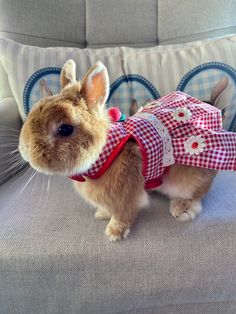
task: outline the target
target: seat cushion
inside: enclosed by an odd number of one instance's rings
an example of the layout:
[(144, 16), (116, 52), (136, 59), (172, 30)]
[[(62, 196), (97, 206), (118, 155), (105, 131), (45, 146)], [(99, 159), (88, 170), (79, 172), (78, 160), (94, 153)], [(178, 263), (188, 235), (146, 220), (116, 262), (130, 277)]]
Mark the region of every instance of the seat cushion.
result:
[(168, 211), (169, 202), (165, 197), (152, 193), (150, 207), (141, 211), (128, 239), (117, 243), (110, 243), (103, 233), (107, 222), (95, 221), (94, 216), (95, 210), (81, 199), (74, 190), (69, 179), (56, 177), (51, 178), (49, 186), (47, 177), (37, 174), (29, 183), (30, 175), (26, 170), (0, 186), (0, 293), (1, 313), (84, 313), (179, 313), (179, 308), (185, 313), (222, 313), (222, 308), (228, 313), (234, 313), (236, 306), (236, 174), (222, 171), (217, 177), (211, 190), (205, 199), (203, 212), (195, 221), (187, 223), (178, 222), (171, 217)]

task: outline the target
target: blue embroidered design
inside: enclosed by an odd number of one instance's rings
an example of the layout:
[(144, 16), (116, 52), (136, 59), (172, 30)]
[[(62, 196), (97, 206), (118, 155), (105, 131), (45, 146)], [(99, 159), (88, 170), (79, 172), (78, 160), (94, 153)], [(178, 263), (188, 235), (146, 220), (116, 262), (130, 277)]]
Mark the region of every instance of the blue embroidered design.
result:
[(107, 102), (109, 107), (115, 106), (119, 106), (120, 109), (123, 114), (129, 115), (129, 110), (132, 100), (136, 100), (139, 107), (144, 104), (148, 101), (159, 98), (161, 96), (156, 89), (147, 79), (140, 75), (132, 74), (124, 75), (120, 77), (111, 84), (110, 90), (110, 94)]
[(23, 94), (23, 102), (25, 114), (27, 115), (34, 104), (38, 101), (43, 97), (40, 92), (40, 80), (44, 80), (48, 87), (50, 91), (51, 90), (53, 94), (58, 93), (60, 90), (60, 82), (59, 75), (60, 77), (61, 68), (51, 67), (46, 67), (48, 68), (44, 68), (37, 71), (30, 77), (25, 86)]

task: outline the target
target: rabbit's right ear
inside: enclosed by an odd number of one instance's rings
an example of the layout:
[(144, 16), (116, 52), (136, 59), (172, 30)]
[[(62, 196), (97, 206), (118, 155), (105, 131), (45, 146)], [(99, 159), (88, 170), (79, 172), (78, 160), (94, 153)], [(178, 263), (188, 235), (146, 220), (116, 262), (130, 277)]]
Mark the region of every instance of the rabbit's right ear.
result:
[(81, 90), (83, 95), (86, 100), (89, 107), (95, 109), (104, 106), (109, 95), (109, 78), (108, 73), (106, 68), (102, 62), (98, 61), (87, 73), (83, 79), (82, 84)]
[(75, 62), (71, 59), (69, 59), (64, 65), (61, 72), (60, 76), (60, 80), (61, 88), (62, 89), (69, 84), (77, 83), (76, 82), (76, 66)]

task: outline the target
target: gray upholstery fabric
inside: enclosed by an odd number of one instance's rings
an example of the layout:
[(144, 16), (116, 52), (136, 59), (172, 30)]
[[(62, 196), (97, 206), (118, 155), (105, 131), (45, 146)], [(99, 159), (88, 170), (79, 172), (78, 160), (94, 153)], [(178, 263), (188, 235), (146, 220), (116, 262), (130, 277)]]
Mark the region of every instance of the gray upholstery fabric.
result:
[(14, 174), (22, 168), (17, 166), (13, 166), (16, 162), (15, 158), (16, 154), (11, 153), (18, 147), (18, 140), (17, 135), (18, 137), (19, 132), (17, 132), (21, 127), (22, 124), (19, 115), (17, 105), (14, 98), (6, 98), (0, 102), (0, 185), (7, 180)]
[(235, 18), (236, 4), (234, 0), (227, 1), (207, 0), (209, 1), (201, 0), (196, 1), (192, 0), (185, 1), (179, 0), (158, 0), (158, 33), (160, 42), (169, 40), (178, 39), (183, 37), (188, 38), (196, 34), (208, 32), (215, 30), (226, 29), (225, 31), (230, 31), (226, 28), (234, 27), (233, 33), (236, 31), (236, 22)]
[[(144, 5), (144, 0), (119, 0), (121, 1), (111, 0), (98, 1), (88, 0), (86, 3), (87, 25), (87, 40), (88, 44), (105, 44), (107, 45), (117, 43), (127, 44), (132, 43), (152, 43), (152, 42), (156, 43), (157, 39), (157, 0), (146, 0)], [(97, 23), (97, 21), (101, 21), (101, 23)]]
[(0, 246), (1, 250), (0, 267), (0, 314), (22, 313), (26, 314), (51, 313), (60, 314), (89, 313), (201, 313), (236, 313), (236, 248), (235, 244), (236, 234), (236, 211), (235, 206), (236, 174), (222, 172), (218, 176), (212, 189), (204, 201), (204, 211), (198, 219), (189, 223), (181, 223), (174, 220), (168, 212), (168, 201), (162, 196), (152, 195), (150, 207), (141, 212), (128, 239), (119, 243), (109, 243), (104, 234), (105, 222), (94, 220), (94, 209), (81, 200), (74, 190), (69, 179), (63, 178), (53, 178), (47, 194), (47, 178), (39, 175), (21, 192), (24, 185), (30, 178), (26, 175), (18, 175), (3, 185), (0, 191)]
[(236, 6), (236, 0), (219, 0), (201, 1), (190, 0), (186, 1), (178, 0), (102, 0), (71, 0), (67, 1), (61, 0), (42, 1), (22, 0), (0, 0), (0, 35), (28, 44), (44, 46), (76, 46), (83, 47), (87, 46), (94, 47), (118, 45), (144, 46), (159, 43), (168, 43), (183, 42), (219, 36), (236, 32), (235, 12)]
[(72, 0), (68, 1), (58, 0), (40, 0), (42, 1), (22, 0), (19, 1), (15, 0), (0, 0), (0, 20), (1, 25), (0, 30), (4, 32), (5, 36), (11, 38), (11, 35), (15, 35), (19, 34), (30, 35), (30, 36), (26, 43), (34, 36), (43, 39), (51, 39), (55, 40), (59, 43), (62, 41), (70, 43), (81, 43), (85, 44), (85, 1)]

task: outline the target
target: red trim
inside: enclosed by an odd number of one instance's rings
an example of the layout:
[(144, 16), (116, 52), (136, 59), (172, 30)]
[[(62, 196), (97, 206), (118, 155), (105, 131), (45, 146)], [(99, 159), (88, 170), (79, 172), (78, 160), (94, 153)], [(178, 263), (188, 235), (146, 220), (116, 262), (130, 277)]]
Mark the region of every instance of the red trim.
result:
[(148, 189), (153, 189), (159, 187), (162, 183), (161, 177), (160, 179), (158, 179), (154, 181), (150, 181), (145, 183), (145, 187), (146, 191)]
[(158, 187), (163, 184), (162, 179), (163, 175), (166, 174), (169, 170), (170, 167), (168, 167), (170, 166), (166, 167), (162, 176), (159, 178), (155, 180), (146, 182), (145, 185), (145, 189), (153, 189)]
[(86, 181), (84, 177), (80, 175), (75, 175), (68, 177), (73, 180), (81, 182), (85, 182)]
[[(121, 141), (112, 152), (105, 163), (103, 165), (98, 172), (95, 175), (85, 176), (91, 179), (96, 179), (100, 178), (111, 165), (117, 156), (121, 151), (124, 147), (127, 142), (132, 136), (131, 134), (121, 140)], [(83, 176), (79, 175), (74, 175), (70, 177), (72, 179), (81, 182), (85, 182), (86, 180)]]
[(124, 147), (127, 142), (132, 136), (130, 133), (129, 135), (122, 139), (121, 141), (112, 152), (105, 163), (104, 163), (102, 167), (95, 175), (91, 176), (86, 176), (92, 179), (97, 179), (102, 176), (105, 172), (111, 165), (117, 156), (121, 151)]
[[(142, 156), (143, 163), (142, 172), (143, 176), (145, 176), (146, 167), (147, 161), (147, 155), (146, 151), (139, 140), (134, 137), (130, 134), (129, 135), (122, 139), (121, 141), (112, 152), (105, 163), (104, 163), (102, 167), (95, 175), (91, 176), (85, 176), (91, 179), (97, 179), (101, 177), (105, 172), (112, 164), (115, 159), (124, 147), (127, 142), (130, 138), (134, 138), (134, 140), (138, 143)], [(145, 189), (153, 189), (159, 187), (162, 183), (162, 177), (155, 180), (146, 182), (145, 185)], [(80, 182), (84, 182), (87, 180), (81, 175), (74, 175), (69, 177), (72, 179)], [(163, 175), (168, 172), (169, 168), (170, 167), (166, 167), (164, 172)]]
[(100, 170), (99, 169), (98, 173), (92, 176), (87, 176), (92, 179), (97, 179), (102, 176), (109, 167), (110, 167), (114, 160), (124, 147), (128, 140), (132, 138), (138, 143), (142, 156), (143, 163), (142, 172), (143, 176), (145, 176), (147, 160), (147, 154), (145, 149), (140, 141), (131, 134), (129, 134), (129, 135), (122, 139), (121, 141), (117, 146), (112, 152), (108, 159), (104, 164)]

